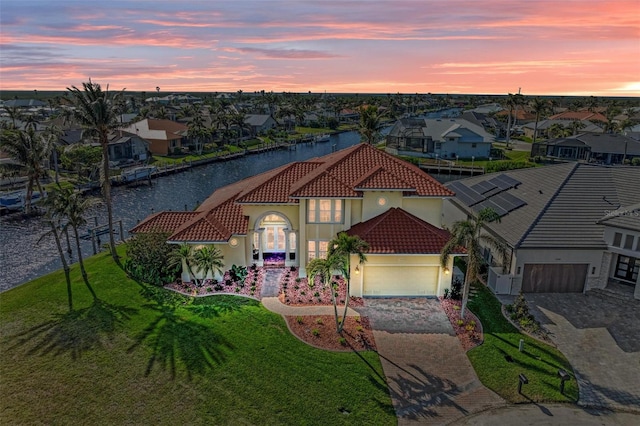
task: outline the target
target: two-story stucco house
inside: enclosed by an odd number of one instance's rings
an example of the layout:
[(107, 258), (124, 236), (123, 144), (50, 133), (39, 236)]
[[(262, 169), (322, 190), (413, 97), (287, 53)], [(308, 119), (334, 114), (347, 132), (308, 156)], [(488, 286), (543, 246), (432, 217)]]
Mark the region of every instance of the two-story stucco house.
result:
[[(312, 258), (326, 256), (329, 241), (342, 231), (359, 236), (370, 244), (366, 264), (359, 265), (356, 259), (352, 259), (352, 296), (440, 296), (450, 286), (452, 262), (445, 268), (440, 267), (439, 254), (451, 235), (441, 227), (443, 200), (455, 194), (418, 168), (367, 144), (358, 145), (318, 158), (289, 164), (218, 189), (193, 212), (163, 212), (150, 216), (133, 229), (133, 234), (157, 230), (171, 233), (169, 243), (187, 243), (195, 246), (212, 245), (220, 249), (224, 257), (225, 270), (234, 265), (261, 265), (278, 263), (282, 266), (297, 266), (302, 277), (306, 276), (306, 265)], [(183, 280), (188, 282), (192, 278), (183, 270)]]

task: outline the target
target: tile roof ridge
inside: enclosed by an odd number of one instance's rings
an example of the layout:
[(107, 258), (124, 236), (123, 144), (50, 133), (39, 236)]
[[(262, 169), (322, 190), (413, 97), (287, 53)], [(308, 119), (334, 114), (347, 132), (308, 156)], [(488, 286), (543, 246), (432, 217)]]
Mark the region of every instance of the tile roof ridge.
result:
[(578, 169), (579, 163), (575, 162), (572, 166), (570, 170), (565, 178), (562, 182), (556, 189), (554, 193), (545, 204), (536, 216), (527, 229), (513, 247), (516, 249), (520, 248), (520, 247), (528, 236), (538, 224), (548, 209), (558, 196), (561, 191), (564, 187), (569, 181), (576, 171)]
[[(242, 203), (241, 199), (249, 196), (259, 190), (270, 181), (283, 174), (298, 166), (307, 162), (296, 161), (277, 168), (271, 170), (264, 173), (267, 174), (271, 172), (274, 173), (270, 174), (268, 179), (264, 179), (257, 185), (249, 189), (241, 191), (237, 195), (234, 199), (238, 202)], [(311, 161), (309, 164), (313, 164)]]

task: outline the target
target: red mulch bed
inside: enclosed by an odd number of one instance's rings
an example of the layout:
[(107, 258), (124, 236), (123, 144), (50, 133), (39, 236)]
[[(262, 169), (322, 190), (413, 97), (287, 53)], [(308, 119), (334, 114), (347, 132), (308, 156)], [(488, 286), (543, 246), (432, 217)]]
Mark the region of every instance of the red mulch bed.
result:
[(459, 300), (446, 299), (440, 298), (441, 305), (448, 317), (453, 328), (465, 351), (467, 351), (479, 345), (483, 342), (483, 335), (482, 326), (478, 318), (467, 308), (465, 311), (465, 317), (460, 324), (460, 313), (461, 301)]
[[(320, 315), (318, 316), (285, 316), (289, 328), (293, 334), (306, 343), (319, 348), (334, 351), (351, 351), (376, 350), (374, 338), (368, 317), (361, 317), (347, 316), (342, 335), (337, 334), (336, 330), (335, 317), (330, 315)], [(345, 341), (341, 343), (341, 336)]]
[[(282, 303), (293, 306), (305, 306), (332, 305), (330, 288), (324, 286), (318, 276), (310, 287), (308, 278), (299, 278), (297, 270), (293, 271), (287, 270), (283, 275), (280, 285), (281, 291), (279, 298)], [(344, 305), (346, 293), (346, 281), (341, 277), (335, 276), (331, 279), (339, 284), (337, 297), (338, 305)], [(350, 297), (349, 306), (355, 307), (364, 306), (363, 299), (358, 297)]]
[(247, 268), (248, 274), (244, 281), (244, 286), (240, 286), (239, 283), (230, 283), (230, 285), (226, 285), (227, 280), (230, 280), (230, 272), (226, 271), (222, 281), (219, 283), (213, 280), (205, 280), (202, 285), (198, 287), (193, 282), (175, 283), (168, 284), (164, 287), (184, 294), (194, 296), (202, 296), (218, 294), (231, 294), (249, 296), (259, 299), (264, 278), (264, 270), (260, 268), (255, 269)]

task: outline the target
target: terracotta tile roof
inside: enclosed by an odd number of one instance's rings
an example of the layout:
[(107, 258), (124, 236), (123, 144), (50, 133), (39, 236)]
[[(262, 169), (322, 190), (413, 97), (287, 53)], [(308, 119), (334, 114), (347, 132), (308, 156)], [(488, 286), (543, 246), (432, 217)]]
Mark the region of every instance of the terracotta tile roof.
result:
[(298, 181), (318, 167), (322, 163), (312, 162), (301, 162), (291, 164), (281, 170), (275, 175), (256, 187), (249, 190), (236, 200), (240, 203), (297, 203), (298, 201), (290, 197), (290, 192), (291, 184)]
[[(218, 189), (201, 204), (195, 212), (182, 216), (177, 216), (170, 222), (172, 226), (167, 228), (172, 234), (170, 241), (226, 241), (233, 235), (245, 235), (248, 231), (248, 218), (243, 215), (242, 204), (286, 204), (297, 203), (299, 198), (313, 197), (334, 198), (345, 198), (362, 197), (361, 189), (402, 190), (405, 196), (438, 197), (452, 197), (454, 193), (415, 166), (394, 157), (368, 144), (359, 144), (350, 148), (304, 162), (289, 164), (237, 182)], [(150, 229), (156, 223), (164, 224), (167, 219), (161, 220), (151, 216), (134, 229)]]
[[(450, 232), (438, 228), (399, 208), (391, 208), (385, 212), (367, 221), (356, 224), (346, 232), (350, 235), (357, 235), (370, 244), (369, 253), (380, 254), (439, 254), (450, 238)], [(454, 253), (465, 253), (464, 248), (460, 247)]]
[(607, 122), (607, 118), (602, 114), (598, 112), (584, 111), (565, 111), (558, 114), (553, 115), (548, 118), (551, 120), (587, 120), (594, 121)]
[(148, 126), (149, 130), (162, 130), (173, 133), (176, 133), (188, 131), (188, 126), (178, 122), (166, 119), (148, 119)]
[(359, 181), (354, 184), (354, 188), (361, 190), (396, 190), (400, 189), (406, 191), (410, 191), (415, 190), (415, 186), (408, 183), (402, 179), (390, 173), (381, 166), (377, 166), (364, 176)]
[(176, 212), (168, 211), (166, 212), (160, 212), (150, 216), (130, 230), (131, 233), (165, 232), (172, 233), (182, 225), (200, 214), (197, 212)]

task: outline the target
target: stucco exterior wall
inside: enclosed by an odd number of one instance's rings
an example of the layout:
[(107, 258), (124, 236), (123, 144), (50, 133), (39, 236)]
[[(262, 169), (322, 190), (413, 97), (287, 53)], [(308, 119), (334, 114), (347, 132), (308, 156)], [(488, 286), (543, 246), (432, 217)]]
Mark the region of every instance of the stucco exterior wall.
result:
[(437, 227), (442, 227), (442, 220), (443, 198), (404, 198), (402, 201), (402, 208), (408, 212), (433, 225)]
[(363, 193), (362, 204), (362, 216), (361, 221), (363, 222), (381, 214), (393, 207), (401, 208), (403, 204), (402, 191), (366, 191)]

